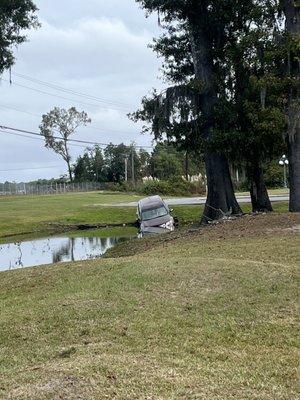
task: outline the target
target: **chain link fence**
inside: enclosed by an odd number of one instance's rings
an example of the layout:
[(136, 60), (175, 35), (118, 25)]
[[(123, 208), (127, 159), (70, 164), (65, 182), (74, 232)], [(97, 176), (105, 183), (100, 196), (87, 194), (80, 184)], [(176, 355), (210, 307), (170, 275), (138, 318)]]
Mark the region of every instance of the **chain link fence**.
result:
[(0, 196), (23, 195), (53, 195), (65, 193), (80, 192), (86, 192), (100, 190), (104, 189), (105, 185), (97, 182), (87, 182), (65, 183), (52, 183), (48, 184), (28, 183), (15, 183), (8, 182), (4, 183), (0, 183)]

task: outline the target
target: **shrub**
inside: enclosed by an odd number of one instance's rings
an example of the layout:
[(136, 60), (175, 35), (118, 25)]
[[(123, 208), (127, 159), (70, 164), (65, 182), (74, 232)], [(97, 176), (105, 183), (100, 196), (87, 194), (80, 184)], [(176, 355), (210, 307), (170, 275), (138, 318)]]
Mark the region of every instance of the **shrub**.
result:
[(180, 177), (174, 177), (166, 181), (149, 181), (145, 183), (140, 187), (139, 191), (146, 195), (153, 195), (157, 194), (162, 195), (173, 195), (177, 196), (196, 195), (194, 194), (202, 195), (206, 195), (206, 189), (201, 183), (197, 182), (189, 182), (185, 180)]
[(238, 182), (234, 180), (233, 179), (233, 184), (235, 191), (240, 192), (248, 192), (250, 189), (250, 184), (248, 180), (246, 179), (243, 181)]
[(265, 182), (267, 187), (270, 188), (279, 188), (283, 187), (283, 167), (279, 164), (277, 160), (270, 163), (266, 166), (265, 175)]
[(140, 186), (139, 191), (141, 193), (149, 196), (158, 194), (162, 195), (166, 195), (170, 194), (170, 187), (167, 181), (148, 181)]
[(107, 190), (115, 192), (134, 192), (135, 190), (132, 183), (130, 182), (119, 182), (121, 183), (107, 182), (109, 183), (105, 183), (105, 190)]

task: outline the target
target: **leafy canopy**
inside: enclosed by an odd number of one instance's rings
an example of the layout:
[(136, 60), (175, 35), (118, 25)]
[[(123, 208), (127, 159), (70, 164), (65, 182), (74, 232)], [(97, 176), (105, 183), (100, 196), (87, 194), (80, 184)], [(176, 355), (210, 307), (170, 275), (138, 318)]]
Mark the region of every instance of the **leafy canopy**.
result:
[(15, 59), (13, 52), (13, 47), (21, 44), (26, 41), (26, 35), (24, 35), (24, 30), (31, 28), (37, 28), (39, 25), (36, 14), (37, 8), (31, 0), (1, 0), (0, 3), (0, 73), (14, 65)]
[[(166, 137), (181, 147), (200, 150), (204, 143), (201, 139), (201, 132), (206, 123), (202, 116), (202, 83), (196, 80), (190, 32), (189, 13), (198, 12), (199, 30), (204, 30), (212, 45), (211, 54), (214, 64), (215, 87), (218, 94), (218, 101), (210, 120), (213, 125), (213, 134), (209, 146), (230, 153), (230, 159), (253, 158), (253, 154), (260, 159), (269, 158), (281, 148), (284, 126), (283, 99), (281, 95), (285, 83), (280, 80), (280, 75), (284, 69), (285, 50), (278, 39), (282, 32), (280, 28), (280, 8), (277, 0), (271, 1), (219, 1), (215, 0), (181, 1), (167, 2), (166, 1), (139, 1), (148, 12), (159, 11), (162, 15), (164, 32), (151, 46), (158, 55), (164, 59), (163, 72), (166, 82), (175, 85), (158, 94), (155, 90), (150, 96), (143, 98), (141, 109), (130, 116), (136, 121), (140, 120), (145, 123), (143, 130), (154, 134), (155, 138)], [(207, 23), (203, 23), (201, 15), (206, 15)]]

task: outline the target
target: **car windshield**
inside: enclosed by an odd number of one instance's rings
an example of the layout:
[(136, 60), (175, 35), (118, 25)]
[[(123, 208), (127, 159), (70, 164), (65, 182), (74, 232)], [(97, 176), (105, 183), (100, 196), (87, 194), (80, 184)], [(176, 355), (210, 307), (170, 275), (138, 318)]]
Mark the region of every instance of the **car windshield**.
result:
[(161, 206), (161, 207), (153, 209), (142, 211), (142, 220), (146, 221), (149, 220), (157, 218), (162, 217), (168, 214), (168, 213), (167, 209), (163, 206)]

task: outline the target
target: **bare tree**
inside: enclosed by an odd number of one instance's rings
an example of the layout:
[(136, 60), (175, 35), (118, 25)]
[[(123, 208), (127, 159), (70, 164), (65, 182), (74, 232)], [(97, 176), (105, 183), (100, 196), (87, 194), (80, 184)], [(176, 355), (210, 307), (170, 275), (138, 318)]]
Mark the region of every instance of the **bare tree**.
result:
[(45, 139), (45, 147), (54, 150), (54, 152), (62, 156), (68, 167), (68, 171), (71, 183), (73, 181), (71, 165), (71, 158), (68, 143), (70, 136), (75, 133), (77, 128), (80, 126), (85, 126), (91, 122), (91, 120), (86, 112), (82, 111), (82, 112), (77, 111), (74, 106), (67, 110), (56, 107), (48, 113), (42, 116), (42, 122), (40, 126), (40, 131)]

